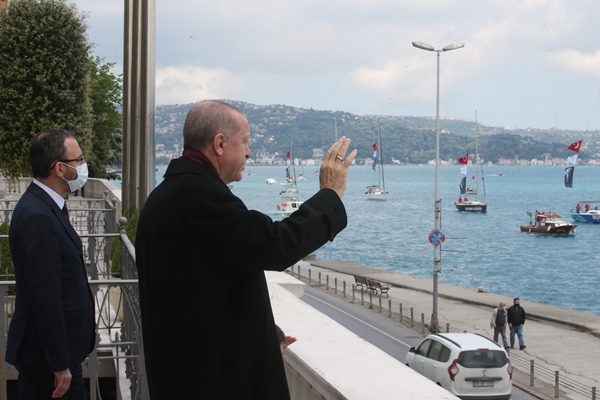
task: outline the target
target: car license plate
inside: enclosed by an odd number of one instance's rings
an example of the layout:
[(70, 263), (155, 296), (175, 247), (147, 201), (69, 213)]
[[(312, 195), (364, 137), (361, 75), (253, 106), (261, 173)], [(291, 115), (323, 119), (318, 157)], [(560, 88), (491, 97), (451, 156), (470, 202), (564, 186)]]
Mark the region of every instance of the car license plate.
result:
[(487, 381), (473, 381), (473, 387), (494, 387), (494, 381), (489, 381), (485, 380)]

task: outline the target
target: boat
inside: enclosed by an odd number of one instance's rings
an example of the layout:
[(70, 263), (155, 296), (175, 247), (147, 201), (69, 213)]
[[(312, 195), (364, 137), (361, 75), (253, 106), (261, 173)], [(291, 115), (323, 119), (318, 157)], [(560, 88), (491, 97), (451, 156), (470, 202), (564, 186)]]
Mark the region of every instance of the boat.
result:
[(599, 200), (591, 200), (587, 201), (580, 201), (578, 204), (580, 209), (570, 209), (572, 219), (577, 222), (585, 223), (600, 224), (600, 211), (596, 205), (592, 210), (591, 206), (588, 210), (582, 212), (581, 209), (584, 208), (580, 205), (584, 204), (595, 203), (600, 202)]
[(296, 178), (295, 167), (292, 156), (292, 145), (287, 154), (287, 161), (286, 176), (287, 186), (280, 192), (280, 196), (288, 198), (288, 200), (284, 200), (277, 204), (275, 213), (288, 215), (296, 211), (302, 203), (299, 199), (298, 194), (299, 192), (296, 185)]
[(529, 224), (520, 226), (521, 232), (536, 234), (555, 235), (567, 235), (571, 233), (575, 233), (575, 229), (576, 225), (564, 221), (558, 213), (550, 211), (544, 212), (535, 211), (535, 213), (528, 211), (527, 213), (530, 218)]
[(277, 206), (276, 214), (280, 214), (287, 215), (291, 214), (297, 210), (299, 209), (303, 202), (296, 199), (291, 199), (288, 201), (284, 201), (280, 202)]
[(499, 174), (499, 176), (503, 176), (503, 173), (500, 169)]
[(477, 193), (477, 189), (469, 185), (467, 185), (466, 192), (465, 194), (470, 195), (478, 194)]
[(381, 144), (380, 123), (378, 119), (378, 141), (373, 145), (374, 153), (373, 170), (377, 172), (378, 179), (378, 183), (367, 186), (365, 193), (367, 199), (370, 200), (385, 201), (388, 193), (385, 189), (384, 172), (383, 168), (382, 155)]
[(270, 185), (277, 184), (277, 181), (275, 179), (271, 178), (267, 178), (266, 181), (266, 183)]
[[(458, 200), (454, 204), (458, 211), (465, 212), (487, 213), (487, 206), (485, 186), (483, 171), (483, 166), (478, 154), (478, 129), (476, 128), (476, 152), (475, 167), (476, 171), (475, 178), (475, 188), (471, 188), (472, 192), (468, 192), (466, 182), (466, 176), (462, 178), (460, 185), (460, 195)], [(484, 201), (479, 201), (479, 170), (481, 170), (481, 177), (484, 197)], [(475, 196), (475, 200), (471, 200), (465, 196), (469, 194)], [(477, 116), (476, 118), (476, 125), (477, 127)]]

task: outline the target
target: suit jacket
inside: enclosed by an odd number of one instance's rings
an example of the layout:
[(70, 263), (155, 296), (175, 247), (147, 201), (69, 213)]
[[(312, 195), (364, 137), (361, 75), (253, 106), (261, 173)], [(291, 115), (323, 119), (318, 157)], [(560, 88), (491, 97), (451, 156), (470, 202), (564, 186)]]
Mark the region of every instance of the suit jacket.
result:
[(308, 200), (292, 216), (277, 222), (260, 212), (248, 210), (242, 201), (206, 166), (190, 159), (177, 159), (170, 162), (163, 182), (150, 194), (140, 215), (136, 241), (136, 253), (139, 276), (144, 348), (150, 395), (153, 400), (182, 398), (239, 399), (290, 399), (264, 273), (264, 269), (282, 271), (335, 237), (347, 225), (346, 212), (338, 195), (332, 190), (324, 189)]
[(88, 282), (83, 258), (82, 243), (76, 232), (56, 203), (42, 188), (32, 183), (17, 204), (13, 213), (9, 233), (9, 241), (16, 278), (17, 292), (15, 309), (9, 328), (6, 355), (6, 361), (18, 367), (23, 366), (35, 368), (48, 367), (52, 373), (79, 365), (93, 349), (95, 343), (94, 302)]

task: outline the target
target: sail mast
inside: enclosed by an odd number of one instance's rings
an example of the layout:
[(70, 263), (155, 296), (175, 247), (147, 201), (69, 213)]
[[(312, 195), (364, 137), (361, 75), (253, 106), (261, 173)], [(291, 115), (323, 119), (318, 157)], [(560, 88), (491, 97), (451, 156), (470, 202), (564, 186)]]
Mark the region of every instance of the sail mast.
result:
[(385, 192), (384, 172), (383, 168), (382, 159), (382, 149), (381, 142), (380, 125), (380, 121), (378, 118), (378, 141), (379, 143), (378, 148), (379, 168), (380, 181), (380, 185), (383, 191)]
[(478, 127), (477, 114), (477, 110), (476, 113), (476, 158), (475, 162), (476, 178), (476, 201), (479, 201), (478, 196), (479, 189), (478, 186), (478, 168), (479, 164), (478, 145)]

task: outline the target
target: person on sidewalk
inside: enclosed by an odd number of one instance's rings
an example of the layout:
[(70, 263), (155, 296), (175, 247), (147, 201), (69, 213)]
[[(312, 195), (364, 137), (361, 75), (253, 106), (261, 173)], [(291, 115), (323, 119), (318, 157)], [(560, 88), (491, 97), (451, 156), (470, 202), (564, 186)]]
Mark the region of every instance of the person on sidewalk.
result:
[(514, 348), (514, 337), (515, 333), (517, 334), (519, 341), (520, 350), (524, 350), (526, 347), (524, 343), (523, 334), (523, 326), (525, 322), (526, 318), (526, 314), (524, 310), (520, 305), (520, 298), (514, 298), (514, 304), (508, 310), (508, 322), (510, 330), (510, 340), (511, 348)]
[(500, 302), (498, 308), (494, 309), (492, 314), (492, 318), (490, 324), (490, 328), (494, 328), (494, 335), (493, 340), (498, 343), (498, 337), (499, 333), (502, 337), (503, 343), (504, 348), (508, 350), (508, 342), (506, 336), (507, 317), (506, 302)]

